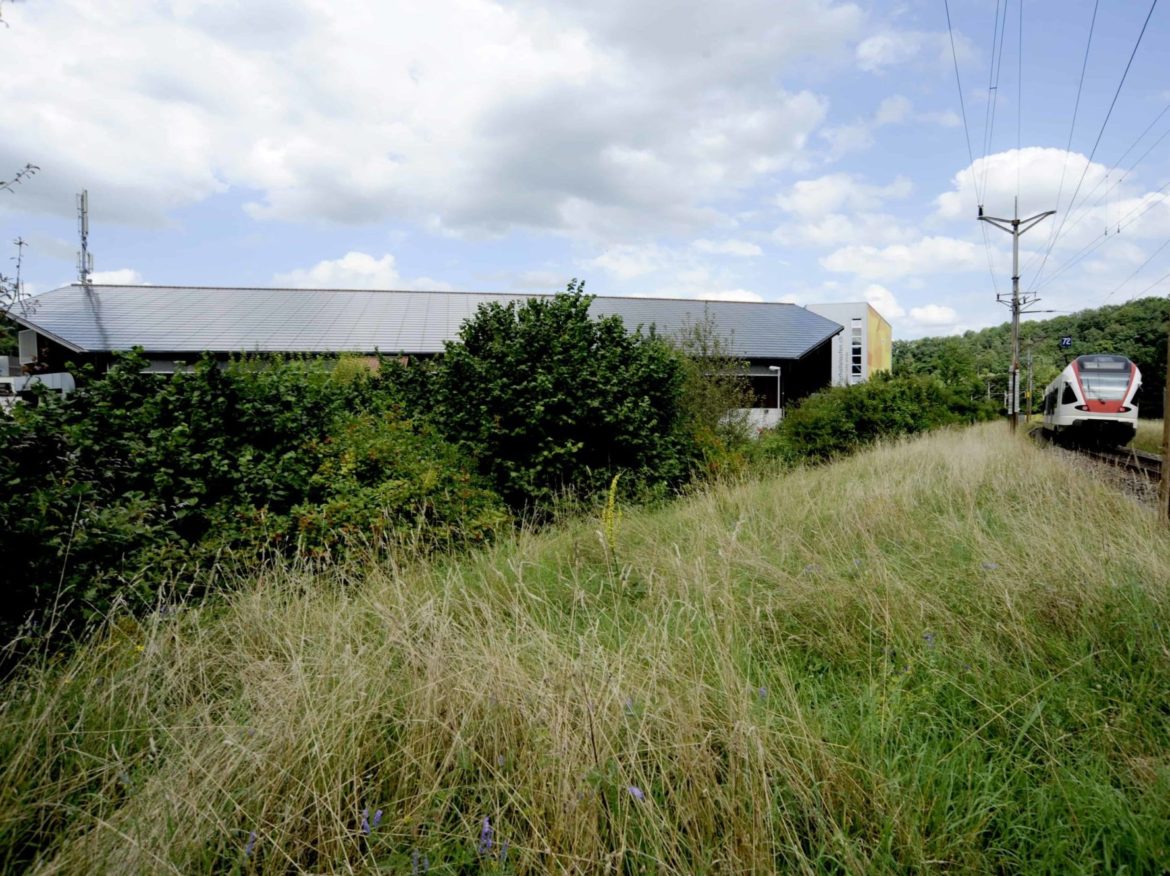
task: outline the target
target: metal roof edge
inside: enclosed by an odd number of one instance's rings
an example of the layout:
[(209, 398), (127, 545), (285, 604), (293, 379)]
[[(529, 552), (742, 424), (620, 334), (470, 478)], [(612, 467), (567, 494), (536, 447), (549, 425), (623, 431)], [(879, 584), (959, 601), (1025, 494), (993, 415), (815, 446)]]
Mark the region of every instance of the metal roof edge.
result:
[(56, 343), (76, 353), (91, 352), (83, 347), (71, 342), (31, 321), (27, 316), (18, 315), (10, 311), (4, 314), (4, 315), (11, 320), (30, 329), (35, 331), (39, 334), (52, 340)]
[[(331, 287), (243, 286), (214, 286), (171, 284), (110, 284), (90, 283), (89, 288), (99, 290), (105, 289), (116, 290), (183, 290), (217, 292), (246, 292), (251, 291), (305, 293), (337, 292), (382, 294), (495, 296), (511, 298), (538, 297), (552, 297), (563, 292), (495, 291), (417, 289), (387, 289)], [(585, 295), (597, 299), (637, 301), (666, 301), (733, 306), (783, 306), (809, 310), (806, 306), (786, 301), (745, 301), (682, 297), (678, 296), (651, 296), (617, 295), (585, 291)], [(70, 289), (85, 288), (79, 283), (71, 283), (42, 293), (36, 297)]]

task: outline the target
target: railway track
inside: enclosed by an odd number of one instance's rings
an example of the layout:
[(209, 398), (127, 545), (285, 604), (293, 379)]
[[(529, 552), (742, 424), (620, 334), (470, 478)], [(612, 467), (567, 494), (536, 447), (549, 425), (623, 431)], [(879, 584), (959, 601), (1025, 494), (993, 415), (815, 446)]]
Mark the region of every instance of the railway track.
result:
[(1076, 448), (1077, 452), (1095, 460), (1135, 474), (1143, 475), (1155, 483), (1161, 480), (1162, 458), (1157, 455), (1135, 450), (1131, 448)]
[(1039, 441), (1091, 459), (1119, 470), (1142, 476), (1155, 484), (1160, 481), (1162, 468), (1162, 458), (1158, 455), (1136, 450), (1128, 447), (1094, 447), (1067, 445), (1054, 441), (1048, 433), (1038, 428), (1032, 433), (1034, 438)]

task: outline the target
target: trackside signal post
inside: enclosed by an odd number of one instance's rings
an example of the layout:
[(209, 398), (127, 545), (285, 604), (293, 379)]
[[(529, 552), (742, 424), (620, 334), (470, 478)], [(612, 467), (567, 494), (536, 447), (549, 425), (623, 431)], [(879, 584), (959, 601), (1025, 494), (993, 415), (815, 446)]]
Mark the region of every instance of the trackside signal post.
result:
[[(1020, 388), (1019, 321), (1021, 308), (1039, 300), (1034, 294), (1021, 297), (1019, 289), (1019, 237), (1047, 217), (1054, 214), (1055, 210), (1047, 211), (1022, 220), (1018, 216), (1018, 196), (1015, 203), (1012, 219), (985, 216), (980, 204), (978, 217), (979, 221), (985, 221), (1011, 234), (1013, 238), (1013, 258), (1012, 291), (1010, 301), (1012, 313), (1012, 359), (1008, 397), (1008, 412), (1010, 428), (1014, 433), (1017, 429), (1020, 406)], [(997, 295), (997, 300), (1006, 304), (1002, 295)]]

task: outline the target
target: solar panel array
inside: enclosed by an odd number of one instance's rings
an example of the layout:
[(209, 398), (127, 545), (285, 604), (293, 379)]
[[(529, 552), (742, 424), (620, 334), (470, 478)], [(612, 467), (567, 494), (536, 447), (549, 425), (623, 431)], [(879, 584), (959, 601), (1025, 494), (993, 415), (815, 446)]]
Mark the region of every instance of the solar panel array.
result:
[[(441, 352), (445, 341), (457, 339), (460, 325), (484, 303), (522, 302), (540, 295), (458, 292), (92, 285), (87, 289), (76, 283), (35, 297), (24, 314), (12, 314), (18, 321), (82, 353), (127, 350), (137, 346), (156, 353), (339, 353), (343, 352), (429, 354)], [(797, 359), (842, 330), (839, 324), (792, 304), (598, 296), (591, 305), (592, 315), (618, 315), (629, 328), (654, 326), (660, 334), (671, 335), (710, 316), (721, 335), (729, 340), (731, 355), (748, 359)]]

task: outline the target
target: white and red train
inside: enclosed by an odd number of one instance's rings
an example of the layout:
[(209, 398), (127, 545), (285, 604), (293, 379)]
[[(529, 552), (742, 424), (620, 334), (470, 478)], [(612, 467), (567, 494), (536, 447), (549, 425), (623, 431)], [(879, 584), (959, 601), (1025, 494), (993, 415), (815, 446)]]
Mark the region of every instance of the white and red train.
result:
[(1141, 373), (1135, 364), (1125, 356), (1106, 354), (1082, 355), (1073, 360), (1047, 388), (1044, 397), (1043, 428), (1054, 436), (1071, 443), (1102, 445), (1124, 445), (1132, 439), (1136, 431), (1138, 408), (1135, 397), (1141, 385)]

